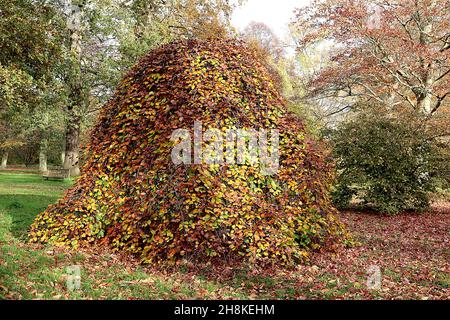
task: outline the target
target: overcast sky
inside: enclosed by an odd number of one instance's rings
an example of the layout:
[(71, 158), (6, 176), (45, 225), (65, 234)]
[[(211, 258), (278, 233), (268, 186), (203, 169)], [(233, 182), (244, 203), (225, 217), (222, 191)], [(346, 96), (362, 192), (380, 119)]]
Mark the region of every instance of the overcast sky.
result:
[(233, 25), (241, 32), (251, 21), (259, 22), (263, 22), (271, 28), (277, 35), (279, 37), (283, 39), (287, 32), (287, 26), (288, 24), (294, 16), (293, 10), (303, 6), (310, 2), (310, 0), (247, 0), (243, 6), (235, 10), (232, 20)]

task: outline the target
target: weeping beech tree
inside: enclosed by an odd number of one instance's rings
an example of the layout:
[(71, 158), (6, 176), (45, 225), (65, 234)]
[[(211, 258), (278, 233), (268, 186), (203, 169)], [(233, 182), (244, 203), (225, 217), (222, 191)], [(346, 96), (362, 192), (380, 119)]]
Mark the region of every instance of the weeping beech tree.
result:
[[(127, 251), (140, 256), (145, 263), (173, 263), (186, 259), (193, 261), (247, 262), (261, 264), (291, 265), (305, 258), (310, 250), (334, 246), (348, 236), (334, 215), (335, 211), (330, 202), (329, 191), (332, 175), (332, 168), (327, 155), (319, 144), (308, 138), (301, 120), (288, 112), (267, 71), (257, 59), (254, 53), (238, 41), (213, 39), (206, 41), (194, 40), (174, 42), (151, 51), (126, 75), (116, 90), (114, 97), (105, 105), (93, 130), (86, 154), (88, 155), (81, 177), (57, 204), (51, 206), (37, 217), (30, 231), (31, 241), (75, 247), (96, 243), (107, 244), (114, 249)], [(228, 163), (224, 164), (202, 162), (188, 165), (173, 162), (172, 153), (178, 141), (171, 139), (175, 130), (184, 128), (192, 137), (192, 128), (201, 121), (203, 128), (232, 129), (277, 129), (279, 133), (279, 170), (270, 175), (261, 170), (261, 162)]]

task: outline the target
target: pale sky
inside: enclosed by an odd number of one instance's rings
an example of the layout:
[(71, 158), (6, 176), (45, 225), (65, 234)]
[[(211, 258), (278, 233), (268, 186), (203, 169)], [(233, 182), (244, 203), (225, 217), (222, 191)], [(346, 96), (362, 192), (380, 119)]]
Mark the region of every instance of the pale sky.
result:
[(232, 24), (241, 32), (251, 21), (259, 22), (263, 22), (271, 28), (279, 38), (283, 39), (288, 32), (287, 24), (288, 24), (294, 16), (293, 9), (304, 6), (310, 2), (310, 0), (247, 0), (243, 6), (235, 10), (232, 19)]

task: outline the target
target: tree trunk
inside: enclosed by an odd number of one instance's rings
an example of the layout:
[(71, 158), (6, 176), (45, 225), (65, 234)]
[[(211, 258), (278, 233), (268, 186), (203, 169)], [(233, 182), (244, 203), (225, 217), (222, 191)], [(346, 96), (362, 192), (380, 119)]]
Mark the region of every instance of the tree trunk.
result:
[(84, 97), (83, 82), (81, 72), (81, 24), (82, 12), (85, 1), (76, 1), (72, 0), (71, 12), (68, 21), (68, 27), (70, 31), (70, 38), (72, 61), (72, 73), (69, 80), (69, 105), (67, 109), (65, 147), (65, 157), (63, 167), (70, 170), (70, 176), (77, 176), (80, 174), (79, 163), (79, 149), (81, 122), (81, 116), (86, 105)]
[(419, 101), (419, 109), (423, 114), (428, 115), (431, 113), (431, 105), (432, 99), (431, 94), (427, 92), (423, 98)]
[(65, 155), (63, 167), (70, 170), (70, 176), (76, 176), (80, 175), (79, 163), (79, 159), (80, 125), (80, 118), (75, 116), (71, 118), (69, 113), (69, 118), (66, 125), (65, 150), (64, 155)]
[[(420, 58), (422, 66), (426, 71), (422, 79), (423, 86), (423, 91), (418, 101), (419, 110), (426, 115), (428, 115), (431, 113), (432, 91), (432, 86), (434, 81), (433, 74), (434, 64), (427, 62), (425, 58)], [(432, 25), (429, 20), (423, 27), (420, 32), (420, 43), (423, 45), (427, 45), (430, 41), (430, 35), (432, 31)], [(432, 1), (431, 6), (434, 6), (434, 1)]]
[(48, 170), (47, 163), (48, 143), (48, 141), (46, 137), (46, 133), (45, 131), (41, 134), (43, 134), (43, 138), (42, 138), (40, 143), (39, 160), (39, 170), (42, 172), (44, 172)]
[(65, 151), (62, 151), (61, 154), (61, 164), (63, 167), (65, 160)]
[(3, 168), (3, 169), (7, 167), (8, 153), (6, 150), (4, 153), (3, 151), (1, 163), (1, 168)]
[(42, 173), (43, 172), (47, 171), (47, 154), (43, 151), (42, 150), (39, 154), (39, 169)]

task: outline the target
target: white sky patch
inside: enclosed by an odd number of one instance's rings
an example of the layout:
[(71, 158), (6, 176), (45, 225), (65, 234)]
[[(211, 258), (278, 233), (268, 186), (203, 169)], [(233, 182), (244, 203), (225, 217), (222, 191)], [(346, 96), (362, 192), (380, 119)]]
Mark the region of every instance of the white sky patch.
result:
[(294, 17), (294, 9), (302, 7), (308, 4), (311, 0), (247, 0), (244, 5), (236, 9), (232, 18), (232, 23), (240, 32), (252, 21), (264, 23), (270, 27), (280, 39), (285, 39), (288, 32), (288, 25)]

